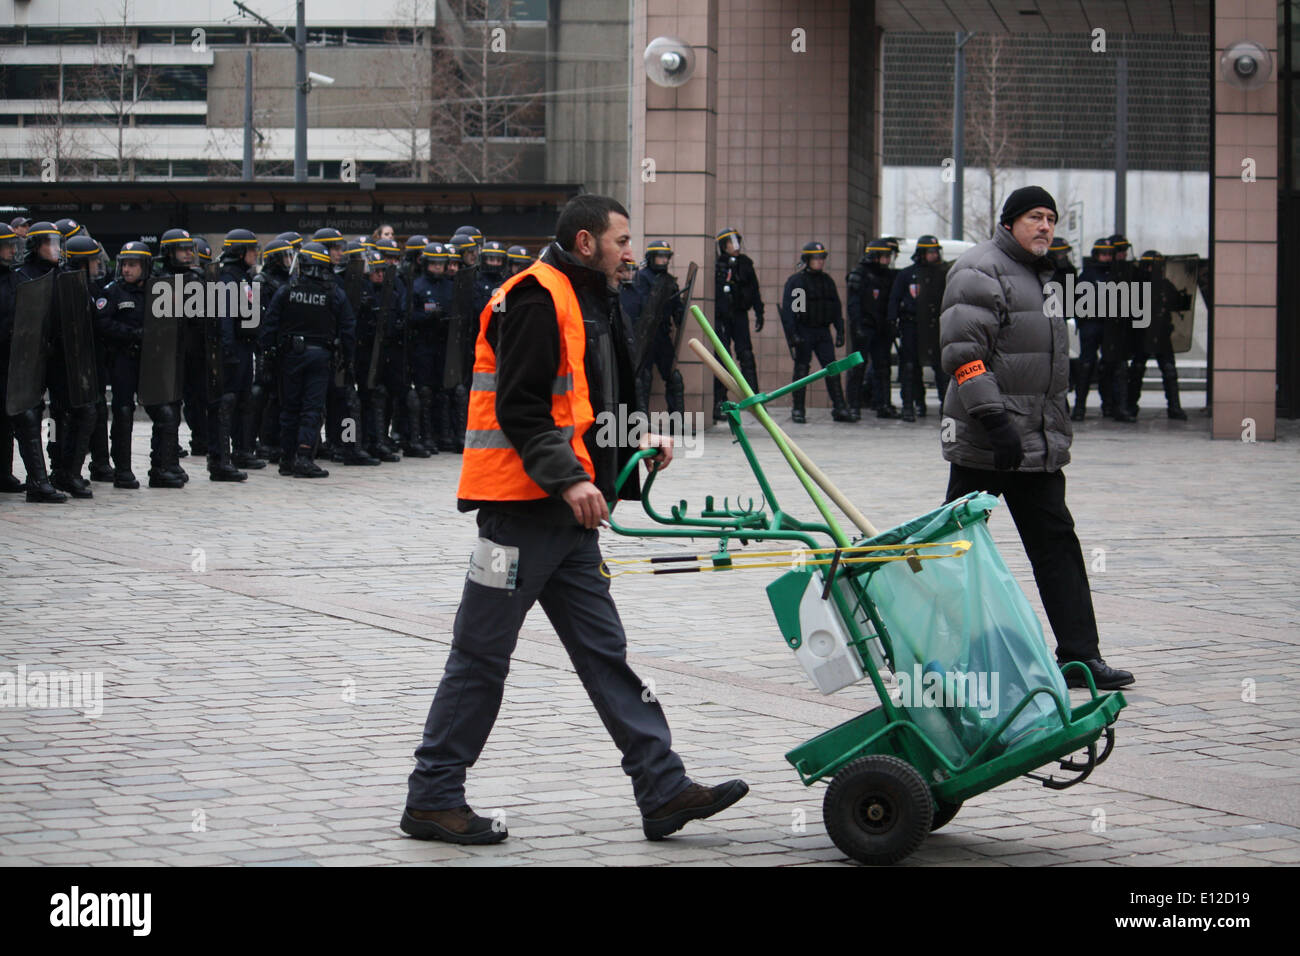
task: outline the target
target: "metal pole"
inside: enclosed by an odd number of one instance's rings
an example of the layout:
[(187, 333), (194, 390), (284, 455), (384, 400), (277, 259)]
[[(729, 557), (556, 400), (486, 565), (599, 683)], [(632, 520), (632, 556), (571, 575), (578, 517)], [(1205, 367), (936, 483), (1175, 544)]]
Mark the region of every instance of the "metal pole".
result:
[(295, 136), (294, 182), (307, 182), (307, 75), (306, 50), (305, 0), (297, 0), (297, 14), (295, 34), (296, 58)]
[(246, 52), (245, 67), (244, 138), (242, 178), (245, 181), (252, 181), (254, 177), (253, 116), (253, 88), (252, 53), (250, 49)]
[(1114, 228), (1117, 233), (1126, 234), (1126, 197), (1128, 105), (1127, 58), (1122, 49), (1116, 61), (1116, 117), (1115, 140), (1115, 217)]
[(965, 59), (964, 46), (969, 38), (968, 34), (958, 30), (955, 37), (955, 47), (953, 113), (953, 144), (954, 178), (952, 192), (952, 222), (951, 237), (957, 240), (964, 240), (964, 105)]

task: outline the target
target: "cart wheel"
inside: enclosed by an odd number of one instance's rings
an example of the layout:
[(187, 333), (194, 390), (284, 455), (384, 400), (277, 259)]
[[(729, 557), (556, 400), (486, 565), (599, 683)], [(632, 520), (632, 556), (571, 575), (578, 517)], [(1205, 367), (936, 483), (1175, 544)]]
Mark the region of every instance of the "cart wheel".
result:
[(931, 832), (937, 831), (951, 821), (957, 814), (962, 806), (962, 802), (951, 803), (935, 798), (935, 807), (932, 822), (930, 828)]
[(930, 791), (920, 774), (904, 760), (887, 755), (869, 755), (851, 762), (836, 773), (824, 797), (823, 816), (827, 831), (837, 848), (855, 861), (875, 865), (889, 865), (904, 859), (921, 844), (930, 830), (934, 812)]

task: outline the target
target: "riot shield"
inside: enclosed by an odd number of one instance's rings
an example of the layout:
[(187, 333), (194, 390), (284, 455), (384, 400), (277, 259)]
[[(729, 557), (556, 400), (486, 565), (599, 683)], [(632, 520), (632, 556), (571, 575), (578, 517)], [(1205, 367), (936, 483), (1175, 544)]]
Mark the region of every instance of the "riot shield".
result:
[(159, 295), (167, 297), (170, 293), (155, 288), (154, 281), (147, 281), (145, 302), (144, 321), (137, 395), (140, 403), (146, 406), (169, 404), (181, 398), (181, 376), (183, 365), (183, 337), (180, 317), (173, 315), (155, 316), (155, 302)]
[(917, 286), (915, 323), (917, 339), (918, 361), (923, 366), (931, 366), (939, 363), (940, 347), (940, 318), (943, 295), (946, 285), (946, 275), (948, 263), (941, 262), (933, 264), (919, 264), (915, 273)]
[(642, 368), (653, 347), (653, 342), (660, 328), (668, 319), (671, 301), (678, 291), (677, 283), (674, 277), (665, 272), (656, 276), (649, 293), (635, 324), (635, 336), (633, 360), (634, 368), (638, 370)]
[(1199, 257), (1195, 255), (1169, 256), (1163, 261), (1165, 277), (1178, 291), (1188, 306), (1184, 309), (1170, 311), (1170, 345), (1173, 353), (1185, 353), (1192, 349), (1197, 305)]
[(396, 274), (396, 269), (393, 264), (384, 265), (384, 275), (376, 317), (374, 343), (372, 347), (370, 363), (366, 378), (367, 389), (375, 389), (387, 344), (387, 325), (393, 302)]
[(346, 297), (355, 314), (359, 312), (362, 298), (362, 285), (365, 280), (364, 274), (365, 264), (361, 258), (355, 256), (350, 258), (346, 265), (344, 276), (344, 288)]
[(673, 365), (676, 365), (682, 342), (688, 323), (690, 312), (690, 305), (693, 292), (693, 288), (698, 272), (698, 263), (690, 262), (688, 267), (686, 280), (681, 292), (681, 298), (684, 318), (682, 323), (676, 331), (672, 356)]
[(473, 349), (475, 340), (469, 338), (472, 329), (477, 332), (477, 317), (472, 315), (474, 302), (474, 290), (477, 268), (461, 268), (456, 274), (452, 301), (453, 313), (449, 324), (444, 375), (444, 388), (453, 388), (463, 385), (466, 377), (465, 358), (466, 345)]
[(6, 414), (12, 415), (20, 414), (40, 403), (46, 386), (46, 368), (50, 350), (51, 323), (50, 318), (53, 300), (55, 273), (51, 271), (38, 279), (22, 283), (16, 287), (14, 321), (8, 372), (6, 399)]
[(94, 404), (100, 396), (100, 389), (89, 292), (86, 271), (79, 269), (58, 273), (56, 279), (55, 297), (57, 302), (59, 338), (66, 366), (69, 407), (76, 408)]

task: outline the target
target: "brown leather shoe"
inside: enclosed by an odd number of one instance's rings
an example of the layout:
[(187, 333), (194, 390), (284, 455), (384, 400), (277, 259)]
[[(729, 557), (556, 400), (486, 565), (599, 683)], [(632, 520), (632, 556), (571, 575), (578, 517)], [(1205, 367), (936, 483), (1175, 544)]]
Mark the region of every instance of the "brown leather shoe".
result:
[(436, 840), (465, 845), (478, 845), (499, 843), (507, 838), (508, 832), (503, 823), (477, 815), (469, 806), (465, 805), (455, 809), (432, 811), (405, 809), (399, 826), (404, 832), (418, 839)]
[(693, 782), (677, 796), (648, 815), (643, 815), (643, 832), (648, 840), (659, 840), (678, 830), (691, 820), (708, 817), (734, 804), (746, 795), (749, 789), (744, 781), (737, 779), (709, 788)]

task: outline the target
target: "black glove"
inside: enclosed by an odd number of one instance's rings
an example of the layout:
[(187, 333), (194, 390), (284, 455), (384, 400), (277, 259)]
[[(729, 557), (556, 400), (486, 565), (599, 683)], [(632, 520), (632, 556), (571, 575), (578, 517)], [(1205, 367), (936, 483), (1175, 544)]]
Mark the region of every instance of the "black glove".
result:
[(764, 315), (762, 311), (756, 311), (755, 315), (754, 330), (756, 333), (762, 331), (764, 324)]
[(845, 340), (843, 329), (836, 329), (835, 346), (837, 348), (843, 348)]
[(977, 416), (979, 423), (985, 428), (994, 451), (994, 468), (999, 471), (1017, 470), (1023, 460), (1024, 454), (1018, 430), (1008, 414), (1002, 409)]

